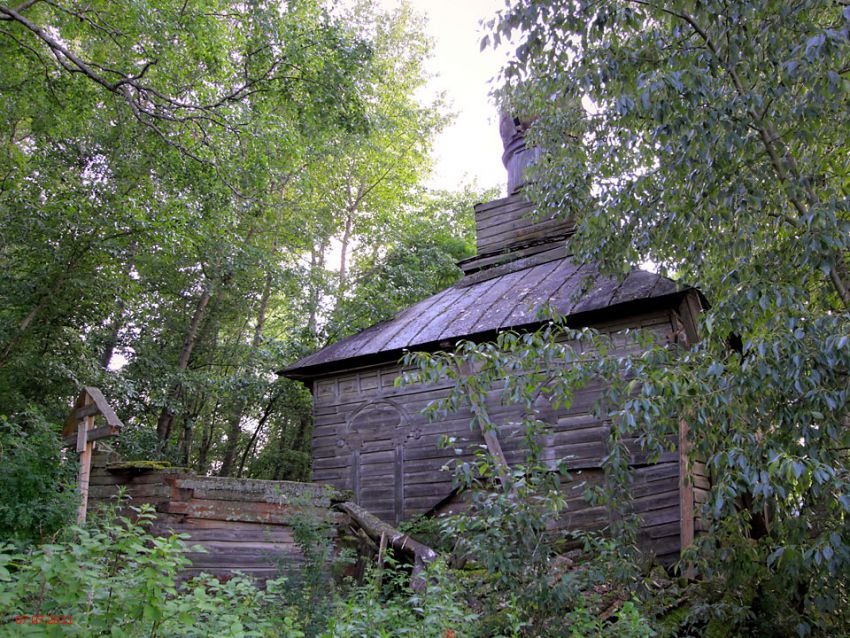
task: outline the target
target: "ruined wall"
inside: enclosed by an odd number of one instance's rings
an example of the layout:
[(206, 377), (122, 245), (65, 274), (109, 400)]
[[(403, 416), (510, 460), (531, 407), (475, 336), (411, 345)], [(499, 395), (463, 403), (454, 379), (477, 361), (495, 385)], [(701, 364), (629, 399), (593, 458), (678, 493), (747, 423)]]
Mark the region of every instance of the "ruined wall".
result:
[(96, 458), (90, 481), (89, 508), (112, 504), (120, 489), (124, 487), (132, 505), (151, 503), (157, 511), (157, 519), (152, 530), (157, 534), (184, 533), (189, 535), (188, 545), (201, 545), (208, 551), (189, 553), (193, 565), (183, 575), (192, 576), (204, 571), (222, 577), (238, 570), (262, 580), (277, 577), (281, 569), (295, 569), (304, 561), (293, 534), (292, 523), (296, 516), (313, 516), (328, 520), (334, 530), (344, 523), (345, 515), (331, 510), (331, 504), (341, 499), (340, 493), (327, 486), (293, 482), (201, 477), (181, 470), (146, 468), (120, 463), (110, 465)]

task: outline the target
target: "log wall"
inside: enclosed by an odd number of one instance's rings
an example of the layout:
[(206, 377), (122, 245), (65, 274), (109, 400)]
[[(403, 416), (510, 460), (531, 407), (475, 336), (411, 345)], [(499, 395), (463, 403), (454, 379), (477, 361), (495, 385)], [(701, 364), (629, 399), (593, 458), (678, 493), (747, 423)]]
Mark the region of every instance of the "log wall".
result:
[(575, 224), (560, 217), (550, 218), (540, 218), (533, 216), (534, 205), (520, 195), (512, 195), (506, 198), (475, 206), (477, 253), (480, 257), (486, 254), (536, 242), (551, 242), (553, 238), (571, 233)]
[[(430, 402), (448, 395), (448, 385), (394, 387), (401, 370), (397, 365), (385, 365), (317, 379), (314, 384), (313, 480), (353, 491), (358, 504), (391, 524), (425, 513), (452, 508), (452, 473), (444, 468), (453, 462), (472, 461), (474, 452), (484, 444), (481, 433), (470, 428), (470, 413), (460, 412), (432, 424), (421, 413)], [(606, 508), (589, 506), (583, 496), (588, 486), (604, 481), (603, 460), (607, 453), (608, 424), (596, 417), (594, 408), (604, 389), (599, 383), (578, 391), (569, 410), (557, 410), (541, 405), (540, 416), (552, 426), (544, 442), (545, 458), (554, 465), (564, 458), (572, 474), (572, 482), (566, 485), (569, 505), (561, 524), (570, 529), (599, 529), (610, 521)], [(667, 564), (676, 559), (680, 546), (680, 459), (677, 451), (668, 452), (651, 464), (635, 441), (627, 441), (632, 453), (635, 480), (631, 495), (634, 508), (642, 517), (641, 545)], [(634, 339), (618, 334), (626, 328), (639, 329), (668, 339), (675, 331), (674, 316), (670, 311), (659, 311), (593, 327), (611, 334), (620, 352), (640, 349)], [(491, 414), (503, 425), (497, 434), (509, 465), (523, 461), (524, 453), (521, 428), (509, 424), (519, 418), (518, 408), (501, 406), (495, 392)], [(448, 450), (438, 445), (445, 436), (456, 440)]]
[(293, 534), (292, 523), (296, 516), (313, 516), (329, 522), (333, 531), (344, 523), (345, 515), (331, 510), (331, 503), (341, 499), (340, 493), (327, 486), (292, 482), (201, 477), (175, 469), (147, 469), (118, 464), (107, 466), (102, 459), (92, 471), (89, 497), (90, 507), (103, 506), (113, 502), (121, 486), (125, 489), (131, 505), (150, 503), (157, 510), (157, 518), (152, 530), (155, 534), (184, 533), (189, 535), (188, 545), (202, 545), (207, 553), (194, 552), (188, 555), (193, 564), (183, 575), (189, 577), (205, 572), (221, 577), (238, 570), (262, 580), (277, 577), (281, 572), (296, 569), (303, 563), (303, 556)]

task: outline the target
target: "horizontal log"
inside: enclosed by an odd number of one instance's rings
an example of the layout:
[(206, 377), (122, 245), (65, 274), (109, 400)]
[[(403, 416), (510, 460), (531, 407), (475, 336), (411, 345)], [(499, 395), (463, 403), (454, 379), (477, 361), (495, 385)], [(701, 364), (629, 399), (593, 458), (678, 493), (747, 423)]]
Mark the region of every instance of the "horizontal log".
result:
[(630, 486), (629, 490), (630, 496), (634, 499), (642, 499), (660, 494), (670, 493), (678, 495), (678, 477), (671, 477), (656, 481), (637, 483)]
[(639, 536), (654, 539), (670, 536), (678, 536), (680, 532), (680, 522), (677, 520), (675, 521), (647, 527), (645, 526), (640, 529)]
[(405, 494), (414, 493), (410, 490), (428, 490), (440, 485), (447, 484), (451, 484), (454, 474), (450, 471), (444, 471), (437, 467), (431, 470), (412, 472), (408, 472), (406, 465), (404, 476)]
[(640, 517), (642, 522), (641, 527), (650, 527), (667, 523), (678, 522), (680, 519), (680, 513), (678, 505), (660, 509), (641, 512)]
[(579, 530), (592, 530), (599, 529), (609, 524), (610, 520), (610, 516), (607, 508), (600, 506), (595, 507), (586, 507), (580, 510), (572, 511), (567, 510), (561, 517), (557, 526), (562, 529)]
[(295, 509), (289, 506), (260, 503), (235, 503), (226, 501), (193, 499), (187, 502), (179, 502), (171, 501), (165, 505), (164, 512), (171, 514), (180, 514), (194, 518), (224, 521), (235, 521), (252, 522), (266, 524), (287, 524), (295, 513)]
[(116, 498), (121, 487), (125, 487), (125, 494), (133, 501), (144, 501), (147, 499), (154, 499), (158, 500), (170, 497), (171, 493), (171, 489), (167, 485), (159, 484), (146, 484), (129, 486), (111, 485), (102, 485), (90, 484), (89, 493), (89, 498), (94, 499), (111, 499)]
[(270, 554), (276, 554), (299, 551), (296, 544), (292, 543), (287, 543), (247, 542), (217, 539), (207, 540), (202, 542), (193, 537), (189, 542), (191, 544), (197, 544), (203, 546), (209, 555), (233, 555), (256, 556), (264, 556)]
[(681, 548), (679, 535), (677, 534), (654, 539), (650, 539), (638, 544), (643, 551), (649, 551), (653, 553), (657, 556), (676, 556)]
[(653, 482), (664, 479), (673, 478), (678, 479), (679, 473), (679, 466), (678, 462), (670, 462), (668, 463), (661, 463), (642, 467), (634, 469), (634, 484)]
[(691, 477), (692, 485), (696, 488), (705, 490), (709, 490), (711, 486), (709, 481), (707, 477), (698, 475), (692, 475)]
[(190, 561), (193, 567), (201, 569), (208, 568), (238, 570), (244, 570), (254, 568), (265, 568), (288, 563), (303, 563), (303, 557), (298, 553), (280, 553), (263, 555), (219, 554), (213, 554), (186, 552), (186, 556)]
[(663, 492), (651, 493), (646, 496), (632, 499), (632, 506), (636, 512), (645, 512), (657, 509), (661, 509), (675, 505), (678, 506), (679, 498), (678, 486), (675, 484), (667, 484), (669, 491)]
[(156, 525), (151, 529), (159, 534), (188, 534), (193, 542), (203, 543), (210, 541), (231, 541), (241, 543), (265, 543), (289, 545), (295, 545), (293, 533), (287, 526), (266, 526), (254, 525), (254, 529), (232, 529), (228, 527), (204, 528), (197, 528), (190, 526), (177, 524), (175, 525)]
[[(90, 430), (86, 433), (87, 441), (95, 441), (110, 437), (117, 436), (120, 432), (120, 427), (112, 425), (106, 425)], [(77, 441), (77, 434), (66, 436), (62, 438), (63, 446), (69, 446), (76, 445)]]
[[(167, 513), (160, 513), (157, 522), (165, 520), (171, 525), (179, 525), (185, 527), (187, 532), (192, 533), (193, 530), (205, 530), (225, 529), (252, 532), (258, 529), (266, 529), (273, 530), (288, 529), (285, 525), (261, 523), (255, 521), (227, 520), (179, 516), (175, 515), (167, 518)], [(344, 515), (332, 509), (318, 511), (332, 526), (339, 525), (344, 519)]]

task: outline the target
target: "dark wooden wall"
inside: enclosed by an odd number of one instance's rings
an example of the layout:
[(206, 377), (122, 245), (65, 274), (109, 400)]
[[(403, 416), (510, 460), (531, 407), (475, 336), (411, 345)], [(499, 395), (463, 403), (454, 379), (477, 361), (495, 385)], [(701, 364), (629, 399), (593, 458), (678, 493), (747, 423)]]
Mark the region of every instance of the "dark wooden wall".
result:
[[(441, 468), (452, 459), (471, 460), (473, 450), (484, 442), (479, 432), (470, 429), (470, 414), (461, 412), (431, 424), (421, 413), (429, 402), (448, 395), (448, 386), (393, 386), (401, 370), (397, 365), (386, 365), (320, 378), (314, 382), (313, 480), (354, 491), (356, 502), (391, 524), (438, 508), (445, 509), (452, 490), (451, 473)], [(546, 457), (553, 463), (565, 458), (574, 478), (566, 487), (569, 501), (562, 523), (566, 528), (595, 529), (606, 525), (609, 514), (603, 507), (590, 507), (582, 496), (587, 486), (604, 480), (602, 462), (607, 452), (608, 424), (594, 416), (594, 407), (604, 388), (599, 384), (577, 392), (570, 410), (547, 410), (551, 429), (545, 440)], [(676, 558), (682, 541), (680, 519), (684, 507), (680, 487), (680, 455), (675, 451), (664, 454), (656, 463), (649, 463), (636, 441), (629, 441), (636, 478), (631, 495), (635, 509), (642, 516), (641, 545), (669, 564)], [(636, 316), (620, 321), (592, 326), (613, 336), (618, 351), (640, 350), (635, 340), (620, 334), (626, 327), (651, 332), (663, 339), (673, 339), (682, 322), (671, 309)], [(508, 424), (497, 433), (509, 464), (523, 460), (522, 432)], [(506, 424), (517, 417), (517, 408), (501, 407), (494, 393), (492, 413)], [(444, 436), (457, 438), (451, 449), (441, 449), (438, 444)], [(455, 447), (464, 451), (456, 457)]]
[(327, 486), (290, 482), (201, 477), (178, 470), (133, 468), (120, 464), (109, 469), (101, 461), (92, 471), (90, 482), (90, 508), (113, 503), (120, 487), (124, 487), (132, 505), (151, 503), (158, 513), (152, 530), (155, 534), (184, 533), (189, 535), (188, 545), (202, 545), (208, 551), (190, 553), (191, 567), (182, 574), (187, 578), (204, 572), (218, 576), (226, 576), (237, 570), (262, 580), (278, 577), (283, 572), (298, 568), (303, 562), (303, 556), (295, 540), (291, 526), (294, 516), (314, 516), (328, 521), (334, 530), (343, 524), (344, 515), (331, 510), (331, 504), (339, 495)]

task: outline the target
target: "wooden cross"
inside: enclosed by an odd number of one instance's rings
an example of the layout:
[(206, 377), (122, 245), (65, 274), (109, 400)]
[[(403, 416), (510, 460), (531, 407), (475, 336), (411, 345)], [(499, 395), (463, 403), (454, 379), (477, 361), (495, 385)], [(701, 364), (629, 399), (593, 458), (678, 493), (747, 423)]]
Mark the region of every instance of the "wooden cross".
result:
[[(76, 400), (74, 408), (66, 420), (62, 431), (63, 443), (67, 447), (76, 444), (76, 450), (80, 455), (80, 463), (78, 479), (78, 487), (81, 499), (78, 510), (77, 523), (83, 523), (86, 519), (90, 472), (93, 451), (97, 440), (117, 435), (120, 431), (123, 425), (98, 388), (86, 386)], [(98, 414), (103, 416), (107, 425), (95, 429), (95, 418)]]

